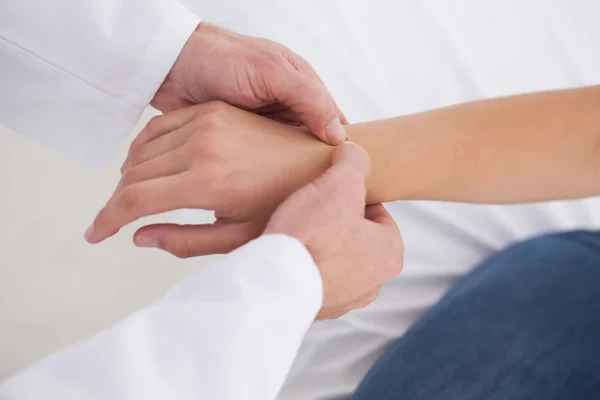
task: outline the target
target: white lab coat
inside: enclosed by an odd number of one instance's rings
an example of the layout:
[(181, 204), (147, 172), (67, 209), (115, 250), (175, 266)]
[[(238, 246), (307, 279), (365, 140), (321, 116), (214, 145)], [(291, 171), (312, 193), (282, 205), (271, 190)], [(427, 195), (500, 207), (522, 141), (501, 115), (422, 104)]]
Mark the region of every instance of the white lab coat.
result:
[(294, 239), (284, 235), (267, 235), (255, 240), (231, 253), (221, 261), (190, 277), (171, 290), (167, 295), (113, 327), (85, 341), (53, 355), (5, 382), (0, 388), (1, 400), (130, 400), (166, 399), (171, 400), (270, 400), (275, 398), (283, 383), (304, 335), (320, 308), (322, 297), (322, 287), (318, 270), (306, 248)]
[[(0, 385), (0, 400), (72, 399), (85, 400), (111, 399), (228, 400), (252, 399), (265, 400), (276, 398), (306, 331), (317, 314), (322, 302), (322, 284), (319, 272), (307, 249), (298, 240), (282, 235), (268, 235), (255, 240), (176, 286), (167, 295), (113, 327), (87, 340), (51, 356)], [(100, 165), (110, 158), (125, 136), (130, 132), (173, 64), (187, 39), (198, 23), (198, 19), (174, 0), (1, 0), (0, 5), (0, 123), (86, 163)]]

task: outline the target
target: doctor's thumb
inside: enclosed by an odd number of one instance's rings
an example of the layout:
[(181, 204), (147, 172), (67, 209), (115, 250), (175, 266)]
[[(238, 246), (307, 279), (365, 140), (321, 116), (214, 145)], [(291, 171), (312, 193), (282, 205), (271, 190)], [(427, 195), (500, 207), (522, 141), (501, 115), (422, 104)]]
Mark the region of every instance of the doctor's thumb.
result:
[(350, 142), (345, 142), (334, 150), (332, 158), (332, 166), (319, 177), (314, 183), (321, 196), (325, 196), (335, 203), (349, 205), (353, 207), (358, 207), (362, 213), (365, 206), (366, 188), (365, 182), (370, 173), (370, 160), (369, 156), (365, 150), (357, 144)]
[(345, 226), (354, 217), (363, 218), (366, 198), (366, 185), (365, 181), (370, 171), (370, 159), (366, 151), (356, 144), (349, 142), (345, 142), (335, 148), (332, 157), (332, 165), (320, 177), (304, 186), (294, 193), (280, 205), (270, 218), (264, 233), (283, 233), (295, 237), (307, 245), (310, 241), (313, 234), (320, 236), (334, 225), (338, 228)]
[(347, 136), (343, 123), (347, 123), (346, 119), (339, 109), (325, 86), (321, 83), (299, 73), (295, 72), (291, 76), (287, 76), (285, 82), (272, 88), (275, 98), (284, 105), (288, 107), (295, 112), (304, 125), (316, 136), (324, 142), (334, 145), (338, 145), (342, 143), (346, 140)]

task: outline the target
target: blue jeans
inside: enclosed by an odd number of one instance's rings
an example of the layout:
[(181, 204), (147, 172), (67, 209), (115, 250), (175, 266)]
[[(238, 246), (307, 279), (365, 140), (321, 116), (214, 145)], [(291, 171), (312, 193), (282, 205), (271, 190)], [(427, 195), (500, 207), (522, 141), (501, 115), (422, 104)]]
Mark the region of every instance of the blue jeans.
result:
[(462, 279), (423, 317), (402, 337), (396, 341), (366, 376), (352, 398), (360, 400), (600, 400), (600, 233), (580, 231), (541, 237), (517, 244), (491, 257)]

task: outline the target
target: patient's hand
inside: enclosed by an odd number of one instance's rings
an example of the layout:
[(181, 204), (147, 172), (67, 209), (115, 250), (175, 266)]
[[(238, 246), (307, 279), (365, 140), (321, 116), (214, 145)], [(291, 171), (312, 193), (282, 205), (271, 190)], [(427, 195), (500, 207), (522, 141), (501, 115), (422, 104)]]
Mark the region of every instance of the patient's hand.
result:
[(113, 196), (97, 217), (86, 237), (91, 243), (97, 243), (118, 232), (121, 227), (141, 217), (177, 209), (191, 208), (213, 210), (218, 221), (213, 225), (185, 226), (166, 224), (143, 227), (135, 236), (136, 245), (147, 247), (159, 247), (179, 257), (185, 257), (228, 252), (261, 234), (273, 210), (294, 190), (318, 177), (330, 164), (333, 147), (321, 142), (310, 134), (219, 102), (214, 102), (178, 110), (153, 119), (133, 143), (129, 163)]

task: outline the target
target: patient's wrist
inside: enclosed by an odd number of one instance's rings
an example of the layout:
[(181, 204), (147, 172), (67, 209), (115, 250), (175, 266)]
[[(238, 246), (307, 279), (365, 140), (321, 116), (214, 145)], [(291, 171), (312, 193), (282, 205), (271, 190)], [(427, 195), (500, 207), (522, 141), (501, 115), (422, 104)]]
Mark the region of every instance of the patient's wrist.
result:
[(428, 161), (423, 159), (422, 138), (419, 131), (421, 125), (415, 116), (409, 116), (386, 120), (382, 120), (350, 125), (346, 127), (348, 139), (360, 145), (369, 153), (371, 160), (371, 173), (367, 181), (367, 204), (374, 204), (398, 200), (411, 200), (427, 198), (427, 188), (435, 186), (431, 180), (433, 176), (428, 171)]

